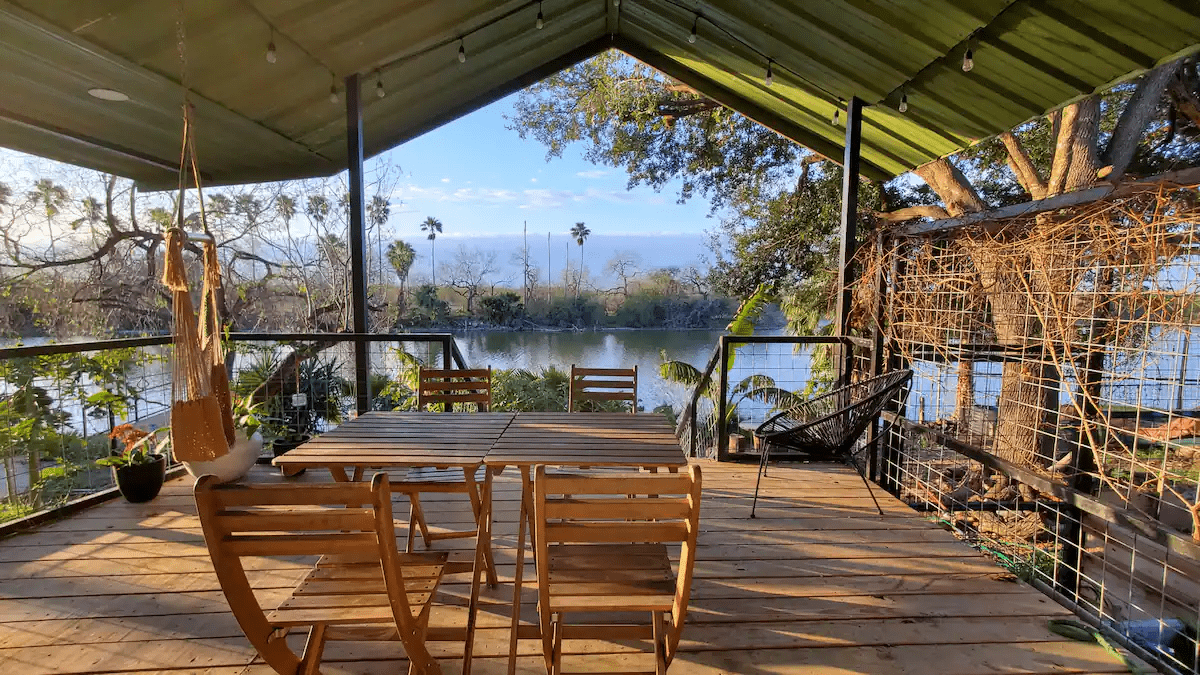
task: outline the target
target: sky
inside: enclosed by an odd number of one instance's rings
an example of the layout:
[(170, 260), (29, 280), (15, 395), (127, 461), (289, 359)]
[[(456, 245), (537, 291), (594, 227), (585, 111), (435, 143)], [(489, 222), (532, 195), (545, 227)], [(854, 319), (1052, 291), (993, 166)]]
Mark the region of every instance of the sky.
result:
[[(708, 201), (699, 197), (678, 205), (678, 183), (657, 192), (645, 186), (627, 190), (624, 170), (591, 164), (582, 158), (582, 146), (569, 147), (562, 158), (547, 160), (544, 146), (507, 129), (504, 115), (512, 111), (515, 94), (432, 131), (381, 155), (404, 171), (392, 195), (392, 215), (383, 237), (393, 235), (412, 243), (420, 256), (414, 266), (414, 274), (428, 273), (430, 247), (418, 224), (430, 215), (441, 220), (445, 229), (435, 242), (438, 262), (449, 260), (458, 245), (496, 250), (500, 262), (507, 265), (513, 252), (522, 246), (523, 230), (527, 226), (531, 259), (545, 272), (547, 263), (547, 233), (551, 239), (549, 263), (556, 282), (567, 254), (578, 265), (579, 247), (566, 235), (575, 222), (584, 222), (592, 233), (583, 246), (588, 271), (603, 278), (605, 262), (618, 252), (635, 251), (646, 269), (694, 264), (705, 253), (704, 232), (716, 226)], [(504, 273), (515, 274), (515, 266)]]
[[(625, 171), (592, 164), (582, 159), (583, 146), (569, 146), (561, 158), (547, 159), (544, 146), (532, 139), (522, 140), (517, 132), (508, 130), (505, 115), (512, 113), (516, 93), (388, 151), (368, 163), (368, 173), (382, 161), (399, 170), (388, 197), (392, 209), (389, 221), (371, 244), (381, 252), (397, 237), (413, 245), (418, 255), (410, 275), (413, 282), (430, 278), (431, 257), (440, 265), (450, 261), (460, 247), (494, 251), (502, 269), (495, 280), (520, 285), (520, 273), (513, 257), (522, 248), (527, 228), (530, 257), (544, 280), (548, 273), (558, 284), (566, 261), (577, 267), (581, 250), (567, 232), (577, 222), (584, 222), (591, 232), (583, 247), (586, 268), (598, 288), (612, 288), (617, 280), (605, 271), (606, 262), (618, 253), (634, 258), (642, 271), (697, 264), (707, 253), (705, 232), (718, 226), (706, 199), (696, 196), (683, 205), (677, 202), (679, 183), (668, 184), (660, 193), (644, 186), (628, 190)], [(0, 148), (0, 169), (7, 173), (46, 175), (47, 167), (62, 166)], [(429, 216), (439, 219), (445, 228), (435, 242), (435, 257), (419, 223)]]

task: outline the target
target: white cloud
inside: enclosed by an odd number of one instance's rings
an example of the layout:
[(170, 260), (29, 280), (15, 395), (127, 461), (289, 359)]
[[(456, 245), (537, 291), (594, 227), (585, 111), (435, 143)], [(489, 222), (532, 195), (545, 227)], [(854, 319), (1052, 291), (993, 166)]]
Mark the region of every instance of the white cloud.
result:
[(593, 179), (602, 177), (608, 174), (609, 172), (605, 170), (590, 170), (586, 171), (577, 172), (576, 175), (580, 177), (585, 178)]
[(447, 178), (442, 178), (441, 181), (443, 183), (449, 183), (451, 179)]
[(537, 178), (532, 178), (531, 177), (530, 182), (535, 183), (539, 182)]

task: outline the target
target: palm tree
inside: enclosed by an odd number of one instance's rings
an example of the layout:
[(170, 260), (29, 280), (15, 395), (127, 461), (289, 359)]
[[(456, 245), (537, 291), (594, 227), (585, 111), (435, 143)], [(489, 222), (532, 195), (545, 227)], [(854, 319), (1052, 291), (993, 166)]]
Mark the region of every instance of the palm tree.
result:
[(580, 248), (580, 268), (577, 275), (576, 286), (576, 297), (578, 297), (579, 291), (579, 287), (581, 284), (584, 265), (583, 250), (583, 245), (585, 241), (590, 235), (590, 231), (583, 222), (577, 222), (570, 231), (570, 235), (575, 239)]
[(397, 275), (400, 281), (400, 305), (403, 310), (405, 284), (415, 258), (415, 249), (408, 243), (398, 239), (389, 244), (386, 254), (387, 260)]
[(438, 234), (442, 232), (443, 228), (441, 221), (431, 216), (425, 219), (420, 225), (421, 230), (427, 233), (427, 238), (431, 243), (431, 271), (432, 285), (436, 287), (436, 266), (435, 247), (434, 243)]
[(51, 257), (55, 257), (55, 238), (50, 228), (52, 219), (60, 213), (61, 209), (68, 200), (68, 194), (65, 188), (57, 184), (53, 180), (44, 178), (36, 181), (33, 188), (29, 193), (29, 197), (40, 202), (44, 208), (47, 226), (47, 234), (50, 238), (50, 245)]

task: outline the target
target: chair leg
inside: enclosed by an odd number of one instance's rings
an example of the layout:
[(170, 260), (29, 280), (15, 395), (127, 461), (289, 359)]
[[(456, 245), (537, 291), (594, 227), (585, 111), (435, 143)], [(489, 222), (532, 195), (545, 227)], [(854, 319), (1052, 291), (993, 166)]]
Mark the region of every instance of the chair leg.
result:
[(764, 442), (762, 446), (762, 451), (760, 455), (760, 463), (757, 477), (755, 490), (750, 517), (755, 518), (756, 505), (762, 478), (765, 473), (766, 467), (769, 460), (769, 452), (770, 444)]
[(660, 611), (652, 612), (652, 637), (654, 646), (655, 666), (655, 675), (665, 675), (667, 669), (666, 654), (666, 632), (664, 628), (664, 614)]
[(551, 675), (561, 675), (562, 671), (562, 617), (560, 614), (557, 620), (553, 622), (553, 633), (552, 662), (552, 668)]
[(298, 675), (317, 675), (323, 652), (326, 628), (326, 624), (314, 624), (311, 629), (305, 647)]
[(420, 504), (419, 493), (414, 492), (409, 493), (410, 505), (410, 532), (409, 549), (407, 552), (412, 552), (412, 527), (414, 520), (421, 533), (423, 542), (426, 549), (430, 549), (432, 544), (430, 537), (427, 523), (422, 508)]

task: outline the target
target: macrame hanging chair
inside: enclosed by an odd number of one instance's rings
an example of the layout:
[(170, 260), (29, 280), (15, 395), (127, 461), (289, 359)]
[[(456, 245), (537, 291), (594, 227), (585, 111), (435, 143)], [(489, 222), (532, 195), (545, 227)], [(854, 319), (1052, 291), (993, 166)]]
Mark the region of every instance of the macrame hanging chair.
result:
[[(163, 283), (172, 291), (174, 326), (173, 330), (171, 434), (172, 448), (176, 460), (188, 462), (209, 461), (227, 454), (234, 439), (231, 399), (225, 366), (217, 301), (221, 286), (216, 247), (208, 230), (204, 210), (200, 176), (195, 156), (190, 104), (184, 98), (183, 133), (179, 177), (179, 194), (176, 226), (167, 231)], [(198, 194), (200, 224), (207, 237), (203, 251), (203, 288), (201, 300), (201, 315), (198, 321), (192, 300), (183, 253), (187, 235), (184, 228), (185, 184), (189, 167)]]

